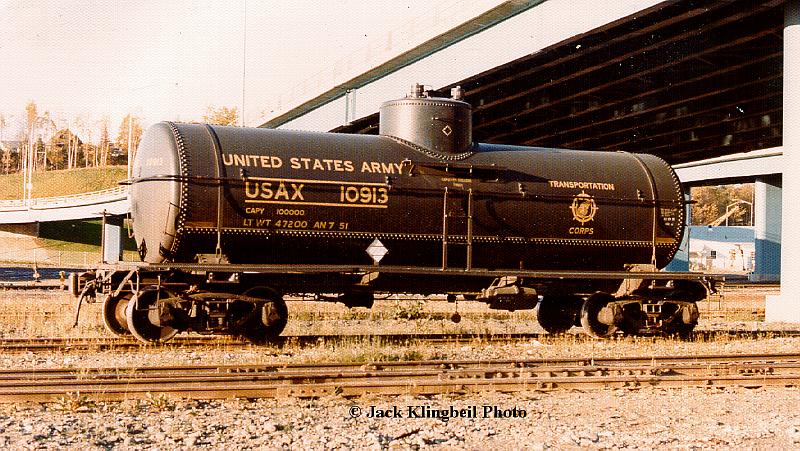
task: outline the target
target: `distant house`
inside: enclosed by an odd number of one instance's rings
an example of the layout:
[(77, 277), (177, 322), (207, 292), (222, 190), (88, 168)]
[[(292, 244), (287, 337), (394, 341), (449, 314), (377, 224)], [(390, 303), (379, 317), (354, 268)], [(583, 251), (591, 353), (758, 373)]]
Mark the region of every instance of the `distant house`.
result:
[(8, 149), (14, 154), (19, 154), (21, 148), (24, 142), (20, 141), (8, 140), (0, 141), (0, 151), (4, 152)]
[(16, 171), (17, 167), (17, 162), (19, 161), (20, 149), (23, 145), (23, 141), (17, 141), (5, 140), (0, 142), (0, 173), (8, 173)]

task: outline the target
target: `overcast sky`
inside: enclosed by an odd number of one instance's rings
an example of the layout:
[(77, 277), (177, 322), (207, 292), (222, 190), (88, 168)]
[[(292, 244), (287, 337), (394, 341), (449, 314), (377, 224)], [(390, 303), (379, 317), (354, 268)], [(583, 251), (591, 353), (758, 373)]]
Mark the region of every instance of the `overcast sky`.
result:
[[(169, 0), (165, 1), (104, 1), (0, 0), (0, 111), (12, 124), (24, 122), (24, 106), (32, 99), (41, 113), (47, 110), (60, 126), (79, 116), (91, 129), (104, 115), (109, 117), (111, 135), (115, 136), (122, 117), (130, 111), (148, 124), (163, 120), (200, 120), (208, 105), (241, 107), (243, 67), (246, 75), (244, 108), (248, 125), (256, 125), (292, 87), (324, 67), (337, 63), (345, 71), (359, 68), (342, 63), (351, 52), (386, 47), (389, 32), (395, 30), (393, 48), (400, 47), (398, 30), (425, 16), (430, 8), (449, 8), (459, 21), (499, 1), (487, 0), (412, 0), (246, 1), (246, 46), (245, 41), (245, 0), (224, 1)], [(5, 139), (9, 139), (14, 127), (7, 127)]]

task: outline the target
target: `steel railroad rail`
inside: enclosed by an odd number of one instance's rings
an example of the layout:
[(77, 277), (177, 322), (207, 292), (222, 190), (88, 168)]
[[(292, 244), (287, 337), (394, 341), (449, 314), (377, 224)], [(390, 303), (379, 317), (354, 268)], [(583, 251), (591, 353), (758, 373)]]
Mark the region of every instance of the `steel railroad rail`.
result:
[[(156, 348), (201, 348), (205, 347), (246, 348), (254, 347), (251, 343), (228, 336), (178, 336), (168, 343), (154, 345), (117, 337), (41, 338), (10, 338), (0, 339), (0, 352), (41, 352), (56, 351), (60, 352), (79, 351), (104, 351), (108, 350), (127, 351)], [(481, 333), (439, 334), (435, 333), (421, 334), (413, 334), (319, 335), (291, 335), (278, 337), (273, 344), (278, 347), (293, 346), (312, 346), (326, 343), (371, 342), (386, 344), (426, 343), (433, 344), (482, 343), (499, 343), (537, 341), (546, 340), (551, 341), (566, 337), (571, 341), (590, 341), (594, 339), (575, 333), (567, 333), (559, 336), (545, 333), (503, 333), (493, 334)], [(721, 338), (748, 339), (756, 340), (778, 337), (800, 337), (800, 331), (770, 330), (744, 331), (709, 330), (694, 332), (692, 340), (697, 341), (710, 341)]]
[[(230, 336), (207, 336), (200, 335), (177, 337), (170, 342), (156, 345), (143, 343), (125, 338), (88, 337), (78, 338), (12, 338), (0, 339), (0, 351), (6, 352), (23, 351), (73, 351), (96, 350), (115, 350), (126, 351), (159, 347), (168, 348), (236, 347), (246, 348), (255, 346), (250, 343)], [(316, 335), (280, 336), (273, 344), (280, 347), (294, 345), (304, 346), (357, 341), (370, 341), (385, 344), (419, 342), (435, 344), (478, 342), (483, 343), (525, 341), (541, 339), (547, 335), (536, 333), (494, 334), (479, 333), (447, 334), (430, 333), (426, 334)]]
[(754, 354), (748, 355), (668, 356), (659, 357), (595, 358), (533, 360), (514, 359), (485, 361), (469, 360), (451, 361), (376, 362), (363, 364), (242, 365), (59, 369), (0, 370), (0, 402), (31, 401), (45, 402), (78, 396), (93, 400), (120, 400), (145, 397), (157, 394), (172, 397), (201, 399), (224, 398), (294, 397), (311, 398), (335, 395), (351, 398), (365, 394), (404, 395), (464, 394), (489, 390), (507, 392), (542, 390), (660, 387), (735, 386), (751, 387), (800, 385), (800, 354)]

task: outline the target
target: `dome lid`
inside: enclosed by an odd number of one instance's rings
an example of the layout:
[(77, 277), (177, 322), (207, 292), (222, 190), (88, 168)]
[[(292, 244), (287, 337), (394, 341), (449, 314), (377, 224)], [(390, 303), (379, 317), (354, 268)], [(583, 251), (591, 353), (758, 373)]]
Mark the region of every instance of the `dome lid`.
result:
[(472, 143), (472, 120), (471, 105), (461, 100), (463, 92), (460, 87), (453, 88), (452, 92), (453, 98), (431, 97), (428, 92), (424, 91), (422, 85), (414, 84), (411, 91), (405, 98), (384, 102), (380, 109), (380, 117), (379, 134), (397, 139), (436, 154), (451, 155), (469, 151)]

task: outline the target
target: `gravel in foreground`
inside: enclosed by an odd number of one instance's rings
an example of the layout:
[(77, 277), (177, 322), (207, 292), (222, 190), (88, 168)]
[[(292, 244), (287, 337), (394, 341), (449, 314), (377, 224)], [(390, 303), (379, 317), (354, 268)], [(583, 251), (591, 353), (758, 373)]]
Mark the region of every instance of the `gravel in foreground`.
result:
[[(636, 390), (607, 390), (584, 392), (523, 393), (514, 395), (487, 393), (478, 395), (419, 398), (414, 397), (304, 400), (294, 399), (272, 400), (175, 401), (158, 396), (146, 400), (96, 404), (78, 399), (52, 404), (0, 405), (0, 445), (10, 449), (293, 449), (575, 449), (685, 449), (708, 448), (745, 449), (790, 449), (800, 447), (800, 389), (670, 389), (644, 388)], [(477, 418), (424, 418), (435, 411), (477, 412)], [(372, 408), (399, 415), (404, 418), (366, 418)], [(423, 418), (412, 418), (411, 409)]]
[[(472, 394), (466, 396), (327, 398), (317, 400), (283, 399), (191, 401), (170, 398), (155, 393), (146, 399), (97, 404), (76, 394), (53, 403), (0, 404), (0, 446), (10, 449), (288, 449), (707, 449), (800, 449), (800, 388), (663, 388), (645, 387), (636, 389)], [(411, 340), (404, 344), (386, 344), (367, 339), (321, 343), (315, 346), (215, 346), (199, 350), (147, 347), (134, 351), (8, 353), (0, 356), (0, 368), (21, 368), (154, 366), (172, 364), (263, 364), (434, 359), (484, 359), (683, 355), (725, 353), (798, 352), (800, 337), (782, 335), (781, 330), (797, 330), (797, 325), (768, 325), (758, 320), (760, 305), (704, 317), (698, 330), (774, 331), (757, 340), (727, 336), (691, 342), (660, 338), (634, 338), (600, 341), (570, 335), (510, 344), (466, 343), (436, 346)], [(363, 314), (343, 311), (334, 316), (309, 311), (296, 314), (287, 333), (387, 333), (401, 330), (420, 333), (451, 332), (511, 333), (536, 330), (528, 311), (503, 316), (478, 310), (456, 327), (440, 319), (446, 315), (418, 317), (417, 304), (386, 304), (387, 313)], [(96, 308), (88, 310), (78, 329), (70, 329), (73, 314), (67, 299), (48, 294), (25, 305), (10, 295), (0, 297), (6, 312), (0, 326), (0, 336), (104, 336)]]
[[(154, 394), (143, 400), (99, 403), (74, 395), (53, 403), (0, 404), (0, 445), (10, 449), (380, 449), (708, 449), (800, 449), (800, 388), (666, 388), (644, 387), (636, 389), (613, 389), (582, 391), (528, 392), (512, 394), (487, 393), (433, 397), (389, 397), (367, 396), (355, 399), (332, 397), (317, 400), (283, 399), (188, 401)], [(666, 339), (629, 339), (618, 341), (586, 341), (563, 337), (550, 343), (531, 342), (497, 345), (453, 345), (440, 347), (434, 352), (441, 357), (474, 359), (633, 355), (780, 352), (791, 352), (800, 346), (800, 338), (777, 337), (768, 339), (709, 342), (683, 342)], [(353, 343), (343, 348), (322, 346), (277, 349), (263, 348), (189, 350), (149, 348), (134, 352), (64, 353), (26, 353), (1, 356), (2, 367), (75, 367), (212, 363), (329, 361), (360, 348), (363, 343)], [(409, 348), (380, 346), (381, 357), (401, 356)], [(375, 356), (376, 350), (368, 351), (364, 356)]]

